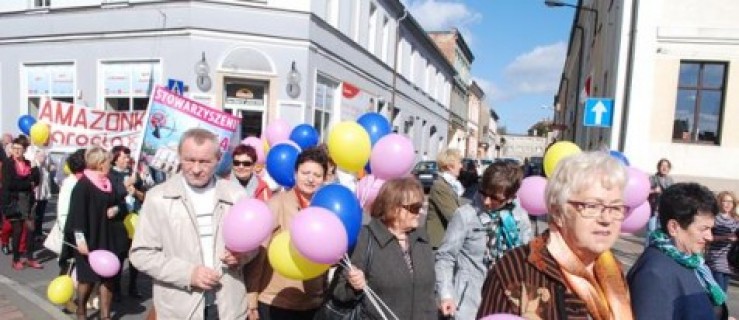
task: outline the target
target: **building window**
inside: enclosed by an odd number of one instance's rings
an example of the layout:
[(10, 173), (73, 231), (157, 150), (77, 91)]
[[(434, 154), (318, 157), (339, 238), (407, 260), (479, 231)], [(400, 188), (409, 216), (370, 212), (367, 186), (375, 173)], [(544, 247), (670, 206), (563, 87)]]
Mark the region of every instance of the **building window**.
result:
[(37, 8), (47, 8), (51, 6), (51, 0), (34, 0), (34, 7)]
[(370, 6), (368, 26), (368, 44), (367, 49), (370, 53), (375, 54), (376, 45), (377, 31), (377, 22), (378, 18), (377, 13), (377, 8), (375, 4), (371, 2)]
[(723, 102), (727, 63), (684, 61), (681, 62), (673, 128), (673, 140), (679, 142), (705, 143), (718, 145), (720, 141), (720, 126), (723, 107)]
[(338, 0), (326, 0), (325, 7), (325, 19), (327, 23), (334, 27), (338, 29), (339, 25), (338, 26), (339, 20), (339, 4)]
[(226, 77), (224, 81), (225, 94), (223, 106), (223, 110), (234, 115), (241, 117), (240, 132), (240, 138), (242, 139), (248, 136), (261, 136), (266, 122), (266, 108), (269, 98), (269, 87), (267, 82), (247, 79)]
[(388, 59), (388, 55), (390, 38), (390, 31), (389, 20), (387, 17), (383, 17), (382, 34), (381, 53), (381, 57), (380, 57), (383, 62), (387, 63)]
[(75, 82), (75, 66), (71, 63), (63, 64), (25, 64), (22, 69), (24, 76), (25, 84), (27, 100), (27, 114), (37, 118), (40, 107), (40, 101), (41, 97), (48, 97), (53, 100), (61, 101), (69, 103), (74, 103)]
[(154, 85), (160, 83), (161, 65), (159, 61), (138, 61), (132, 62), (128, 61), (120, 62), (102, 62), (100, 66), (103, 82), (102, 94), (103, 104), (106, 110), (125, 111), (144, 110), (148, 107), (149, 97), (152, 89)]
[(333, 108), (336, 103), (338, 83), (319, 75), (316, 83), (313, 119), (313, 125), (319, 133), (323, 141), (327, 136), (328, 130), (330, 125)]

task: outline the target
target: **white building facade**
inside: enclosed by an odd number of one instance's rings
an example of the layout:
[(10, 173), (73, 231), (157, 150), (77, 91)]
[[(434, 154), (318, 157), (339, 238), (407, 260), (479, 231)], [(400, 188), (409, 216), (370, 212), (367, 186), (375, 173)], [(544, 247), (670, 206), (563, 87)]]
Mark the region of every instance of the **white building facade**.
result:
[(281, 118), (293, 124), (308, 123), (314, 125), (324, 137), (332, 124), (353, 119), (368, 111), (380, 112), (393, 119), (394, 128), (412, 139), (419, 153), (435, 154), (447, 139), (450, 94), (455, 72), (418, 24), (398, 0), (205, 0), (201, 1), (109, 0), (55, 0), (47, 1), (5, 0), (0, 5), (0, 63), (0, 100), (3, 112), (0, 131), (17, 133), (16, 119), (23, 114), (37, 115), (40, 97), (45, 96), (93, 108), (111, 110), (143, 110), (147, 106), (149, 92), (154, 84), (167, 85), (168, 78), (185, 81), (185, 95), (242, 117), (241, 136), (261, 135), (271, 120)]
[[(623, 151), (633, 165), (649, 172), (655, 172), (658, 159), (667, 158), (673, 163), (673, 175), (679, 180), (694, 181), (706, 184), (715, 191), (724, 190), (739, 191), (739, 169), (732, 160), (739, 156), (739, 134), (732, 120), (739, 116), (739, 25), (736, 21), (739, 11), (739, 2), (728, 0), (691, 1), (687, 0), (630, 0), (596, 1), (580, 1), (580, 5), (593, 10), (582, 9), (576, 16), (570, 38), (570, 46), (556, 102), (555, 122), (563, 128), (558, 139), (572, 140), (585, 149), (606, 148)], [(583, 90), (586, 86), (589, 96), (615, 99), (611, 128), (588, 128), (583, 126)]]

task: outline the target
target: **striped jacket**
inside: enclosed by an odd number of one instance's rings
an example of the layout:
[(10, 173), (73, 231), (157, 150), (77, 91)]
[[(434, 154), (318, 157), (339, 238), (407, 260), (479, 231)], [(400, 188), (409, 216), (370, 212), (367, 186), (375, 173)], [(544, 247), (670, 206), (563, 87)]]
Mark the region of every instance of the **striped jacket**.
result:
[(546, 247), (549, 235), (547, 231), (541, 236), (534, 239), (527, 245), (508, 251), (489, 272), (483, 285), (482, 299), (477, 315), (478, 319), (491, 314), (502, 313), (509, 313), (519, 315), (527, 320), (538, 319), (566, 319), (570, 320), (585, 319), (591, 319), (585, 302), (579, 298), (576, 294), (568, 289), (562, 273), (558, 265)]

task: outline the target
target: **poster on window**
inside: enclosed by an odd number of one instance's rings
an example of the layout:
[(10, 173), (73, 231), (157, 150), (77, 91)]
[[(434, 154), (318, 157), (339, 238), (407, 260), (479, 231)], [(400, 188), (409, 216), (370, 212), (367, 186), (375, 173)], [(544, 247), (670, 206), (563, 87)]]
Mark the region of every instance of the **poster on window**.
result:
[(218, 138), (221, 151), (225, 152), (232, 145), (231, 140), (241, 123), (240, 118), (205, 105), (186, 97), (175, 94), (163, 87), (156, 85), (151, 95), (140, 151), (133, 154), (138, 154), (138, 169), (144, 179), (150, 178), (154, 183), (161, 183), (168, 176), (177, 172), (179, 168), (179, 157), (177, 151), (178, 144), (183, 133), (192, 128), (203, 128), (215, 134)]
[(109, 64), (104, 66), (104, 92), (106, 96), (119, 96), (128, 95), (130, 91), (130, 79), (131, 73), (128, 65), (122, 64)]
[(139, 64), (134, 64), (132, 67), (132, 75), (133, 79), (132, 84), (132, 94), (135, 96), (148, 96), (151, 88), (153, 84), (158, 83), (158, 79), (152, 78), (152, 75), (158, 74), (159, 65), (155, 63), (143, 63)]
[(351, 120), (351, 121), (355, 120), (364, 113), (374, 111), (374, 105), (376, 100), (375, 96), (347, 82), (343, 82), (341, 86), (342, 91), (342, 95), (340, 117), (341, 121)]
[(46, 68), (38, 67), (29, 67), (27, 70), (27, 75), (28, 95), (31, 96), (49, 95), (49, 75)]
[(87, 107), (50, 99), (43, 96), (40, 101), (40, 107), (37, 120), (47, 122), (51, 128), (50, 141), (48, 147), (52, 152), (70, 153), (79, 148), (85, 148), (93, 146), (99, 146), (109, 149), (117, 145), (127, 146), (133, 150), (137, 148), (140, 132), (143, 127), (144, 111), (132, 111), (128, 112), (99, 110)]
[(73, 89), (74, 91), (73, 83), (74, 77), (73, 73), (74, 71), (71, 66), (59, 66), (51, 69), (51, 94), (58, 97), (61, 96), (73, 96)]

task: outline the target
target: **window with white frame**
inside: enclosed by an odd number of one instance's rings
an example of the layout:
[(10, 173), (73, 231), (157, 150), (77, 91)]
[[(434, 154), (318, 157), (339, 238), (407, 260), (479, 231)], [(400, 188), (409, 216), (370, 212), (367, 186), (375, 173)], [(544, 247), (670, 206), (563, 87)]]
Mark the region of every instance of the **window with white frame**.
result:
[(404, 47), (406, 44), (405, 39), (401, 38), (398, 44), (396, 49), (397, 51), (395, 54), (397, 58), (397, 63), (395, 71), (400, 74), (404, 75), (403, 69), (404, 53), (405, 52)]
[(313, 120), (313, 126), (319, 133), (323, 141), (327, 136), (328, 130), (330, 125), (333, 108), (336, 102), (339, 83), (318, 74), (315, 89)]
[(423, 87), (425, 92), (430, 95), (430, 89), (431, 80), (432, 68), (431, 64), (427, 64), (425, 69), (423, 81), (424, 85)]
[(325, 0), (325, 16), (323, 17), (327, 23), (338, 29), (339, 15), (339, 0)]
[(35, 8), (47, 8), (51, 6), (51, 0), (33, 0), (34, 9)]
[(390, 31), (389, 20), (387, 16), (383, 16), (382, 33), (381, 53), (381, 57), (380, 57), (382, 61), (387, 63), (388, 61), (388, 55), (390, 39)]
[(369, 19), (368, 24), (368, 42), (367, 49), (370, 53), (375, 54), (376, 47), (377, 29), (378, 12), (377, 7), (374, 3), (370, 3)]
[(159, 61), (122, 61), (102, 62), (100, 65), (100, 79), (102, 79), (102, 92), (101, 96), (106, 110), (126, 111), (141, 110), (145, 110), (148, 106), (150, 94), (154, 84), (159, 83), (161, 78), (161, 65)]
[(41, 63), (37, 64), (24, 64), (22, 70), (27, 99), (27, 114), (37, 118), (40, 107), (40, 101), (41, 97), (48, 97), (53, 100), (62, 101), (70, 103), (74, 103), (75, 81), (76, 80), (75, 67), (73, 63)]

